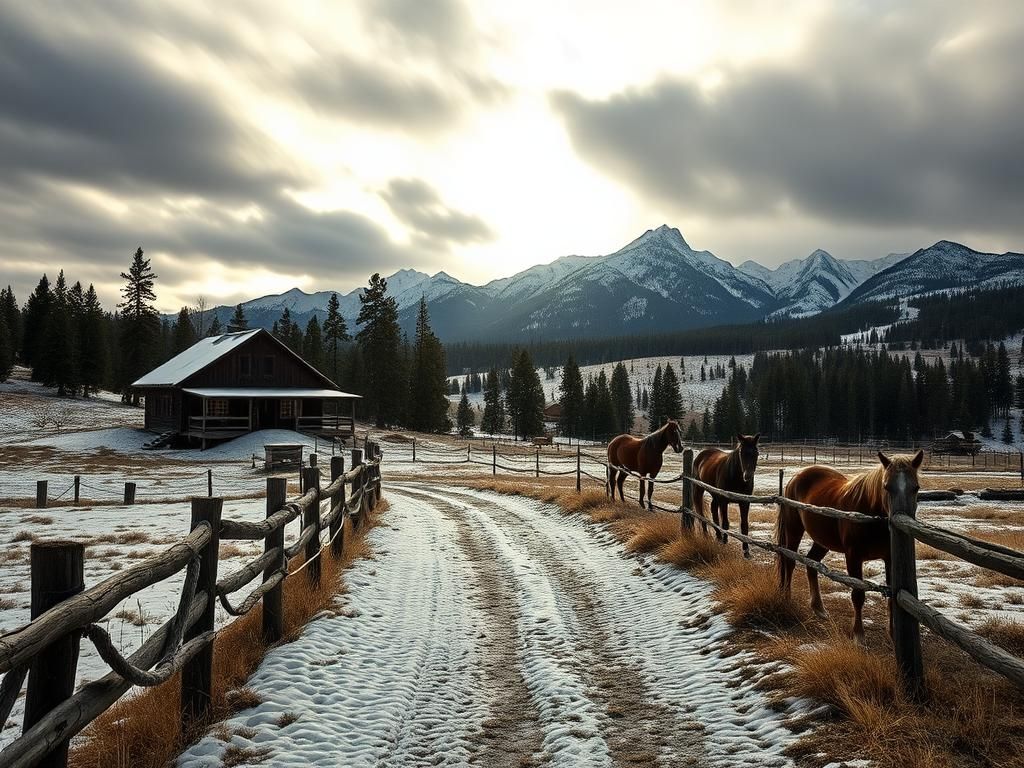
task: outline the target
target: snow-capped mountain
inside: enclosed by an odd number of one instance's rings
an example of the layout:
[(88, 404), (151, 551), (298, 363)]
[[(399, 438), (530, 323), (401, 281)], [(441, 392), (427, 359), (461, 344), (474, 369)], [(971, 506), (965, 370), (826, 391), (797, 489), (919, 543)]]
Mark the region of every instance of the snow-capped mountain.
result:
[(875, 260), (839, 260), (819, 248), (805, 258), (788, 261), (772, 270), (754, 261), (743, 262), (738, 269), (743, 272), (759, 278), (768, 284), (779, 304), (772, 314), (776, 316), (784, 315), (797, 317), (815, 314), (830, 308), (840, 302), (868, 277), (890, 266), (905, 255), (894, 254)]
[[(708, 251), (693, 250), (678, 230), (664, 225), (645, 233), (614, 253), (600, 256), (570, 255), (476, 287), (442, 272), (431, 275), (407, 268), (387, 277), (389, 292), (397, 301), (401, 326), (411, 332), (421, 296), (428, 301), (433, 328), (444, 341), (544, 339), (667, 331), (753, 321), (782, 315), (805, 316), (825, 311), (837, 305), (972, 285), (989, 285), (1009, 280), (1024, 281), (1024, 254), (982, 254), (947, 240), (912, 254), (893, 254), (874, 260), (840, 260), (821, 250), (771, 269), (749, 260), (737, 268)], [(243, 304), (249, 323), (270, 328), (287, 307), (295, 321), (304, 326), (313, 315), (324, 318), (331, 291), (306, 292), (296, 288), (281, 294), (262, 297)], [(361, 288), (339, 296), (341, 312), (351, 330), (355, 330)], [(224, 324), (230, 316), (232, 307), (214, 309)]]
[(1004, 283), (1024, 283), (1024, 254), (1012, 252), (1000, 254), (978, 252), (959, 243), (943, 240), (927, 248), (921, 249), (870, 277), (850, 293), (844, 301), (848, 304), (882, 300), (961, 288), (992, 287)]

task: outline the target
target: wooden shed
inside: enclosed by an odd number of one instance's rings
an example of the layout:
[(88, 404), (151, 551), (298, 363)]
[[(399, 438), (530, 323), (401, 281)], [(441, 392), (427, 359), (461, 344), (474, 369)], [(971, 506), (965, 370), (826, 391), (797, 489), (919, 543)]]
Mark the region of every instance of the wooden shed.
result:
[(286, 429), (326, 437), (354, 437), (354, 408), (359, 396), (343, 392), (327, 377), (308, 363), (265, 329), (252, 329), (204, 338), (133, 383), (133, 388), (145, 399), (145, 428), (158, 434), (196, 439), (205, 447), (208, 441), (234, 438), (253, 431), (267, 429)]

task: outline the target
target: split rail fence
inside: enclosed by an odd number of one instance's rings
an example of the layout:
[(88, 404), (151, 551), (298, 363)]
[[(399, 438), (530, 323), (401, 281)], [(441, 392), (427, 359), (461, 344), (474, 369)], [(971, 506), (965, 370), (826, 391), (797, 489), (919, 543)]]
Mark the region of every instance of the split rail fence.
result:
[[(180, 716), (185, 729), (206, 719), (212, 703), (212, 677), (215, 601), (234, 617), (246, 614), (262, 601), (262, 633), (268, 643), (278, 642), (283, 634), (283, 581), (305, 570), (310, 584), (320, 585), (322, 554), (328, 550), (336, 558), (343, 553), (345, 520), (350, 518), (358, 529), (381, 495), (380, 446), (367, 440), (365, 449), (352, 449), (350, 471), (345, 471), (343, 456), (330, 457), (330, 483), (322, 487), (315, 459), (304, 471), (304, 493), (294, 500), (287, 500), (287, 477), (267, 477), (266, 517), (261, 523), (222, 519), (222, 497), (193, 497), (190, 534), (162, 551), (89, 588), (84, 587), (84, 545), (76, 542), (38, 542), (31, 544), (31, 622), (0, 637), (0, 726), (5, 723), (28, 677), (22, 734), (0, 751), (0, 764), (8, 768), (66, 766), (70, 739), (111, 706), (133, 686), (152, 687), (181, 672)], [(127, 658), (116, 649), (108, 633), (97, 624), (122, 601), (144, 589), (185, 570), (185, 578), (176, 613)], [(264, 541), (264, 553), (230, 574), (218, 577), (219, 544), (222, 540)], [(74, 691), (81, 637), (88, 638), (112, 672)], [(302, 529), (295, 542), (285, 547), (285, 526), (298, 518)], [(261, 582), (236, 605), (229, 598), (261, 576)], [(323, 501), (329, 502), (327, 512), (320, 514)], [(302, 553), (301, 565), (292, 563)]]
[[(919, 600), (915, 540), (987, 570), (1020, 580), (1024, 587), (1024, 553), (917, 520), (917, 508), (902, 508), (895, 496), (890, 498), (890, 514), (888, 519), (793, 501), (783, 497), (783, 470), (779, 469), (779, 494), (747, 495), (723, 490), (699, 480), (693, 473), (693, 448), (683, 450), (683, 471), (672, 477), (654, 479), (617, 467), (635, 479), (663, 486), (681, 486), (681, 502), (677, 508), (653, 504), (657, 510), (681, 515), (681, 528), (693, 530), (696, 521), (729, 538), (795, 561), (840, 584), (856, 589), (878, 593), (890, 599), (893, 616), (893, 643), (903, 691), (913, 700), (923, 700), (926, 695), (920, 632), (921, 623), (945, 641), (955, 644), (979, 663), (1024, 689), (1024, 661)], [(887, 525), (889, 531), (891, 560), (889, 583), (883, 584), (849, 576), (792, 550), (717, 525), (693, 506), (696, 486), (727, 501), (761, 505), (782, 505), (834, 518), (871, 526)], [(605, 484), (609, 464), (604, 459), (578, 449), (573, 457), (545, 455), (542, 467), (540, 449), (533, 451), (531, 466), (509, 463), (530, 458), (530, 454), (499, 454), (494, 445), (489, 452), (474, 451), (471, 444), (465, 449), (443, 450), (435, 447), (417, 452), (413, 446), (411, 460), (445, 464), (476, 464), (490, 467), (493, 475), (501, 471), (542, 476), (575, 476), (577, 492), (581, 490), (583, 477)], [(600, 465), (605, 473), (598, 476), (584, 467), (584, 459), (591, 465)]]

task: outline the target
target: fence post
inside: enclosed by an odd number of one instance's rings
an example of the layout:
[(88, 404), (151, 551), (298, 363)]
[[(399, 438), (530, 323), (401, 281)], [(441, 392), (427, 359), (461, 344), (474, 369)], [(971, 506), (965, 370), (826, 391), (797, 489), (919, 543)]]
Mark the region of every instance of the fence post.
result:
[(414, 437), (412, 440), (412, 462), (415, 463), (416, 461), (416, 440)]
[(496, 447), (492, 442), (492, 476), (496, 476)]
[[(223, 499), (218, 497), (193, 497), (191, 526), (193, 530), (205, 521), (213, 529), (210, 541), (200, 555), (200, 565), (195, 594), (206, 593), (207, 599), (203, 612), (197, 621), (185, 634), (184, 641), (187, 642), (204, 633), (214, 630), (219, 542)], [(212, 676), (213, 646), (211, 642), (198, 652), (184, 667), (181, 674), (181, 715), (184, 734), (190, 733), (194, 726), (203, 722), (208, 714), (212, 701)]]
[(467, 461), (471, 461), (472, 460), (471, 451), (471, 443), (467, 443)]
[(306, 569), (309, 582), (314, 586), (318, 586), (320, 582), (321, 570), (321, 563), (318, 557), (320, 546), (320, 503), (319, 480), (319, 469), (314, 465), (304, 471), (306, 487), (313, 491), (313, 501), (303, 512), (303, 531), (310, 526), (314, 528), (314, 533), (307, 543), (305, 549), (305, 562), (309, 563)]
[(693, 469), (693, 448), (686, 448), (683, 452), (683, 474), (682, 497), (682, 507), (684, 511), (681, 512), (681, 536), (684, 531), (693, 530), (694, 524), (694, 519), (684, 510), (692, 510), (694, 505), (694, 495), (692, 482), (690, 479)]
[[(329, 528), (329, 532), (332, 540), (332, 554), (336, 557), (340, 557), (343, 551), (344, 537), (344, 531), (339, 533), (339, 529), (343, 527), (344, 519), (343, 514), (343, 508), (346, 502), (345, 485), (342, 481), (339, 489), (331, 501), (332, 520)], [(330, 463), (331, 484), (344, 474), (344, 456), (333, 456)]]
[[(368, 512), (376, 508), (377, 499), (376, 488), (376, 468), (371, 464), (367, 469), (366, 486), (367, 502)], [(369, 462), (374, 462), (376, 455), (376, 444), (367, 442), (366, 447), (366, 454), (363, 458)]]
[[(355, 470), (363, 464), (363, 449), (353, 448), (351, 453), (352, 469)], [(365, 509), (365, 497), (360, 502), (359, 511), (354, 522), (354, 527), (359, 528), (363, 527), (363, 513)], [(358, 477), (361, 487), (363, 484), (363, 473), (361, 472)], [(353, 493), (356, 493), (355, 483), (353, 483)]]
[[(277, 642), (283, 635), (282, 583), (277, 585), (263, 596), (262, 618), (263, 638), (269, 644)], [(266, 516), (269, 517), (281, 509), (286, 502), (287, 492), (287, 478), (272, 477), (267, 479), (266, 506)], [(279, 569), (283, 569), (286, 565), (284, 551), (284, 526), (282, 525), (268, 534), (264, 541), (264, 553), (280, 546), (281, 554), (278, 562), (268, 565), (263, 574), (264, 582), (271, 578)]]
[[(74, 477), (74, 503), (77, 505), (80, 501), (80, 492), (81, 478), (79, 474)], [(1022, 477), (1024, 477), (1024, 469), (1022, 469)]]
[(581, 450), (579, 445), (577, 445), (576, 468), (576, 489), (577, 493), (581, 493)]
[(38, 509), (46, 508), (47, 504), (48, 486), (48, 480), (39, 480), (36, 484), (36, 494), (35, 507)]
[(779, 472), (779, 495), (781, 496), (784, 491), (784, 469), (780, 467)]
[[(51, 643), (31, 660), (25, 704), (23, 730), (27, 730), (38, 722), (52, 709), (74, 693), (79, 652), (80, 633), (70, 632)], [(31, 618), (35, 619), (43, 613), (84, 589), (84, 543), (60, 541), (43, 543), (33, 543), (30, 548), (31, 594)], [(67, 766), (68, 740), (61, 740), (37, 765), (50, 768)]]
[(539, 463), (540, 447), (536, 445), (535, 450), (535, 477), (539, 478), (540, 474), (539, 469)]
[(213, 497), (213, 484), (212, 469), (207, 469), (207, 483), (208, 497)]
[(1024, 451), (1019, 453), (1020, 465), (1021, 485), (1024, 486)]
[(124, 489), (124, 505), (129, 506), (135, 504), (136, 486), (136, 482), (125, 482)]
[[(903, 689), (911, 701), (922, 701), (925, 695), (923, 664), (918, 620), (899, 606), (897, 597), (900, 591), (905, 591), (917, 598), (918, 593), (916, 571), (915, 541), (913, 537), (890, 524), (891, 571), (890, 586), (893, 596), (891, 602), (893, 625), (893, 640), (897, 663)], [(898, 505), (896, 496), (890, 494), (890, 513), (916, 517), (916, 509), (904, 509)]]

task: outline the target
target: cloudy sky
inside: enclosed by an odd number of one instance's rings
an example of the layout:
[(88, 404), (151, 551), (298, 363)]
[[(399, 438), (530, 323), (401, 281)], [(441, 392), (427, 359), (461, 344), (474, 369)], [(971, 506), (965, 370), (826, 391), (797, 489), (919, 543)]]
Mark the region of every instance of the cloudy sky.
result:
[(679, 227), (690, 243), (738, 264), (749, 257), (770, 266), (822, 247), (843, 258), (869, 258), (953, 238), (982, 250), (1024, 250), (1024, 17), (1018, 2), (770, 2), (766, 0), (686, 0), (461, 2), (457, 0), (351, 0), (330, 3), (34, 0), (30, 3), (0, 2), (0, 281), (13, 284), (22, 302), (43, 270), (94, 283), (111, 303), (133, 250), (141, 244), (154, 261), (162, 310), (173, 310), (203, 294), (210, 303), (232, 302), (290, 288), (351, 290), (371, 273), (412, 267), (479, 283), (569, 253), (606, 254), (662, 222)]

